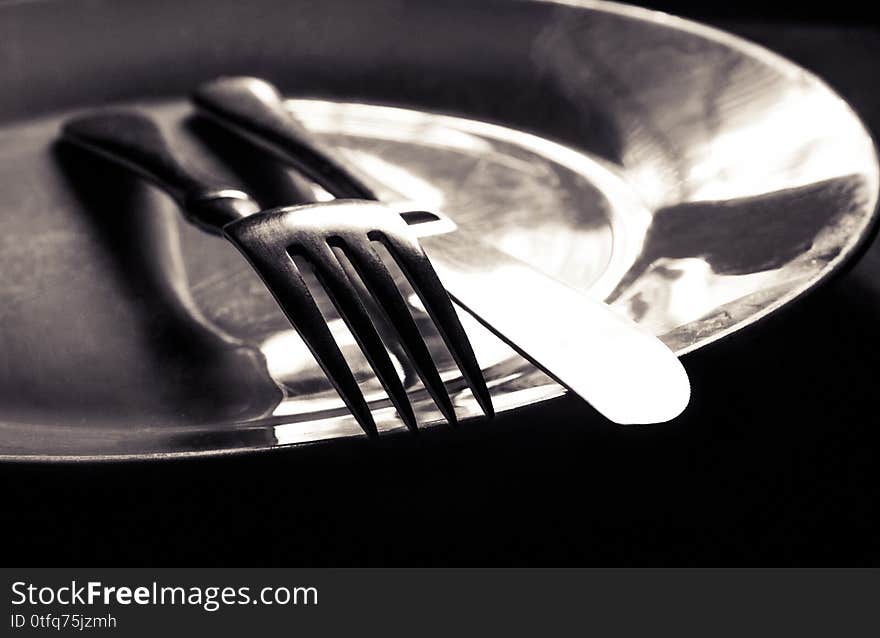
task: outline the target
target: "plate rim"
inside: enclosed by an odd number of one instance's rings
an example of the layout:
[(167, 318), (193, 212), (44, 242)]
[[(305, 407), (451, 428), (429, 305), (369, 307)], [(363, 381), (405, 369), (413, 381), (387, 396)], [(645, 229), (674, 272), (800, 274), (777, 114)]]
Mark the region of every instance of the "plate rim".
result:
[(706, 38), (744, 52), (778, 70), (805, 78), (817, 84), (838, 100), (858, 125), (871, 146), (873, 187), (870, 191), (873, 198), (871, 210), (862, 229), (849, 246), (844, 248), (839, 255), (813, 277), (740, 323), (720, 331), (705, 339), (684, 348), (676, 353), (680, 357), (705, 347), (728, 339), (737, 332), (763, 324), (766, 319), (784, 308), (789, 308), (851, 269), (865, 254), (880, 230), (880, 149), (877, 138), (868, 127), (860, 113), (833, 87), (819, 75), (776, 52), (745, 37), (737, 35), (695, 20), (678, 16), (665, 12), (608, 0), (530, 0), (538, 3), (583, 8), (591, 8), (644, 21), (662, 24)]

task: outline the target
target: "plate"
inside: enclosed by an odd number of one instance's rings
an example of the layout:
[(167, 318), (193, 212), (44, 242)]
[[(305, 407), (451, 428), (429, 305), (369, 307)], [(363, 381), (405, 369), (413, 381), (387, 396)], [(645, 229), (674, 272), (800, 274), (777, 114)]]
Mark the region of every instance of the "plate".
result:
[[(192, 165), (254, 191), (266, 207), (326, 194), (192, 118), (184, 96), (196, 83), (221, 74), (259, 74), (282, 86), (293, 112), (322, 139), (349, 157), (388, 200), (405, 199), (445, 211), (461, 225), (638, 321), (681, 355), (726, 336), (775, 311), (820, 283), (856, 254), (874, 225), (879, 169), (871, 137), (848, 105), (816, 77), (758, 46), (691, 22), (621, 5), (590, 2), (289, 2), (180, 1), (172, 5), (101, 1), (82, 3), (26, 2), (0, 5), (0, 38), (7, 80), (0, 112), (0, 270), (0, 457), (9, 461), (160, 458), (254, 451), (361, 435), (358, 428), (262, 285), (232, 247), (179, 221), (172, 202), (154, 189), (54, 143), (60, 121), (74, 113), (108, 103), (142, 108), (160, 118)], [(464, 314), (464, 321), (500, 411), (559, 397), (564, 391)], [(321, 306), (353, 366), (383, 431), (403, 428), (328, 300)], [(410, 302), (462, 418), (480, 413), (414, 296)], [(443, 421), (402, 356), (397, 358), (418, 417), (427, 426)]]

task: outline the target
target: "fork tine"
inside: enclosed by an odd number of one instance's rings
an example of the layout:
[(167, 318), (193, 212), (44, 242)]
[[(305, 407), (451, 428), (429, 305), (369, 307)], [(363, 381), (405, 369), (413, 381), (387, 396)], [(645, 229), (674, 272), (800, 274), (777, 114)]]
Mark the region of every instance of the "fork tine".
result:
[(348, 242), (341, 240), (334, 244), (338, 246), (350, 260), (371, 294), (380, 304), (399, 336), (399, 340), (420, 377), (443, 415), (450, 424), (457, 424), (457, 418), (454, 408), (432, 358), (402, 295), (383, 261), (370, 244), (356, 241)]
[(471, 347), (470, 343), (449, 296), (417, 239), (409, 234), (390, 234), (379, 231), (371, 231), (369, 235), (371, 239), (380, 241), (384, 244), (419, 296), (466, 380), (481, 408), (488, 417), (494, 416), (494, 407), (479, 364)]
[(328, 244), (322, 238), (308, 244), (304, 242), (297, 244), (297, 249), (311, 264), (317, 277), (346, 323), (408, 429), (414, 432), (418, 429), (415, 415), (408, 396), (385, 346), (365, 306), (352, 286), (345, 271)]
[(322, 314), (291, 257), (286, 251), (267, 244), (258, 233), (249, 232), (251, 223), (234, 223), (224, 229), (227, 235), (258, 272), (290, 321), (366, 434), (372, 438), (378, 437), (378, 431), (370, 409)]

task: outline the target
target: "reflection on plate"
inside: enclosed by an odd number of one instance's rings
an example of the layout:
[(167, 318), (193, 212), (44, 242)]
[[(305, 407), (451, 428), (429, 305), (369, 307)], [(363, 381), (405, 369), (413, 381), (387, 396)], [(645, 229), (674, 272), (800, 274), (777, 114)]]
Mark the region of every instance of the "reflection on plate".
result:
[[(292, 99), (289, 106), (304, 123), (350, 158), (388, 201), (406, 199), (441, 210), (501, 248), (601, 300), (653, 331), (679, 354), (696, 349), (766, 315), (815, 285), (849, 257), (872, 224), (879, 176), (871, 139), (848, 107), (819, 80), (771, 54), (718, 32), (657, 14), (603, 4), (499, 3), (491, 28), (513, 35), (486, 53), (481, 72), (494, 80), (474, 83), (461, 51), (489, 44), (473, 41), (487, 17), (466, 3), (450, 3), (441, 9), (416, 2), (402, 8), (388, 4), (389, 18), (370, 27), (413, 47), (413, 63), (436, 82), (432, 92), (414, 85), (371, 83), (371, 102), (410, 102), (420, 107), (394, 108), (346, 98), (332, 82), (312, 88), (335, 99)], [(179, 222), (171, 202), (152, 189), (51, 144), (65, 115), (104, 99), (135, 104), (160, 116), (197, 167), (245, 183), (268, 207), (323, 194), (295, 176), (251, 155), (189, 118), (182, 98), (156, 98), (156, 87), (140, 92), (107, 69), (90, 69), (117, 81), (118, 92), (55, 95), (55, 110), (36, 87), (22, 99), (45, 103), (45, 116), (24, 121), (13, 104), (2, 125), (0, 240), (0, 331), (5, 359), (0, 370), (0, 455), (6, 458), (122, 458), (231, 452), (359, 435), (360, 430), (258, 279), (230, 245)], [(464, 321), (500, 411), (558, 396), (563, 390), (465, 315)], [(347, 331), (326, 299), (320, 300), (385, 430), (402, 427)], [(462, 417), (481, 414), (415, 298), (411, 304)], [(273, 69), (278, 78), (305, 52), (260, 49), (263, 58), (244, 70), (234, 58), (210, 58), (208, 74)], [(321, 40), (325, 15), (316, 9), (297, 18), (315, 25), (310, 53), (340, 72), (356, 69), (358, 61)], [(394, 353), (422, 424), (442, 420), (402, 355)], [(456, 19), (458, 50), (437, 47), (430, 58), (419, 57), (409, 31), (435, 42), (449, 34), (435, 18), (439, 10)], [(49, 2), (49, 7), (0, 10), (20, 21), (13, 37), (69, 9)], [(169, 76), (166, 93), (176, 96), (205, 76), (194, 61)], [(177, 41), (181, 60), (192, 60), (200, 37)], [(382, 48), (385, 64), (401, 66), (393, 50)], [(52, 82), (38, 68), (28, 87)], [(220, 2), (211, 10), (232, 15), (236, 4)], [(506, 81), (522, 88), (513, 100)], [(456, 109), (470, 116), (438, 115)]]

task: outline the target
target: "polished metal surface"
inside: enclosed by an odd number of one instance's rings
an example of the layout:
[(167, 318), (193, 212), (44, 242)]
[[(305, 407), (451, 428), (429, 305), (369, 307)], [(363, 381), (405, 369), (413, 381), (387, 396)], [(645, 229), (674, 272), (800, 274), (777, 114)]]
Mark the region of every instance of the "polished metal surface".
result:
[[(443, 283), (453, 299), (492, 332), (538, 368), (587, 401), (602, 415), (618, 424), (645, 424), (669, 421), (684, 411), (690, 399), (690, 387), (686, 372), (676, 357), (659, 339), (613, 311), (604, 302), (593, 300), (497, 249), (477, 235), (456, 227), (452, 220), (434, 215), (433, 225), (447, 228), (445, 233), (423, 234), (422, 244), (430, 248), (431, 261), (440, 272)], [(348, 164), (342, 156), (317, 142), (286, 107), (278, 89), (259, 77), (222, 77), (202, 85), (194, 92), (194, 102), (217, 123), (311, 178), (316, 184), (335, 197), (378, 200), (376, 193), (357, 175), (357, 167)], [(370, 206), (356, 206), (354, 199), (340, 209), (352, 215), (368, 215)], [(392, 322), (412, 321), (403, 307)], [(321, 223), (319, 207), (314, 207), (317, 225)], [(329, 215), (331, 228), (340, 222)]]
[[(71, 118), (63, 127), (63, 140), (147, 178), (177, 200), (186, 218), (197, 226), (228, 237), (255, 268), (365, 433), (375, 437), (378, 433), (372, 413), (302, 273), (312, 271), (354, 337), (405, 425), (415, 431), (418, 424), (407, 394), (367, 307), (368, 299), (385, 311), (402, 345), (442, 413), (451, 424), (457, 422), (454, 409), (416, 325), (385, 263), (373, 246), (374, 242), (384, 245), (419, 296), (485, 413), (493, 415), (491, 401), (481, 370), (451, 302), (421, 246), (398, 214), (379, 205), (364, 205), (355, 200), (259, 211), (257, 203), (241, 190), (204, 181), (181, 162), (156, 123), (148, 116), (132, 111), (108, 111)], [(360, 291), (353, 282), (362, 280)]]
[[(222, 165), (187, 118), (186, 91), (210, 76), (249, 73), (271, 77), (291, 99), (289, 106), (310, 131), (348, 156), (384, 201), (411, 200), (448, 214), (461, 227), (631, 318), (681, 354), (736, 332), (818, 285), (853, 256), (874, 223), (879, 172), (872, 140), (850, 108), (819, 79), (767, 51), (720, 32), (661, 14), (594, 2), (419, 1), (284, 3), (181, 0), (173, 5), (138, 3), (25, 3), (0, 6), (0, 46), (20, 62), (8, 71), (0, 115), (0, 270), (0, 451), (5, 459), (150, 458), (259, 450), (360, 434), (358, 426), (258, 278), (229, 244), (178, 222), (171, 200), (116, 173), (100, 174), (52, 146), (60, 120), (102, 103), (136, 104), (163, 120), (189, 159), (211, 174), (240, 176), (266, 207), (293, 201), (308, 185), (253, 158), (234, 167)], [(556, 397), (563, 389), (469, 317), (461, 315), (499, 411)], [(378, 381), (326, 301), (318, 298), (381, 428), (401, 427)], [(460, 416), (481, 413), (413, 293), (407, 298)], [(413, 374), (404, 383), (422, 422), (443, 420)], [(67, 47), (64, 61), (57, 60), (59, 33)]]
[(586, 400), (603, 416), (618, 424), (647, 424), (668, 421), (679, 415), (687, 406), (690, 399), (690, 385), (684, 368), (672, 352), (660, 340), (625, 317), (617, 314), (601, 301), (595, 300), (493, 247), (473, 233), (458, 231), (421, 238), (422, 243), (450, 294), (492, 332), (506, 341), (511, 347), (560, 383)]

